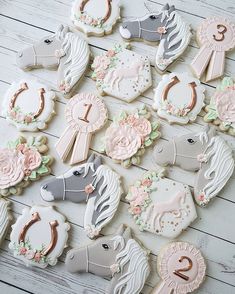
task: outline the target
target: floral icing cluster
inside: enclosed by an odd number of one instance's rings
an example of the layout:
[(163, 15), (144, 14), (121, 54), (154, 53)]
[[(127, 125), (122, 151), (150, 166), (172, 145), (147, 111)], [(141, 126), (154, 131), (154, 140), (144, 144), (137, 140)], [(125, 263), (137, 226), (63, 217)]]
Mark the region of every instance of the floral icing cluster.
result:
[(98, 236), (100, 235), (101, 228), (96, 228), (96, 227), (92, 225), (88, 225), (84, 228), (86, 232), (88, 237), (92, 239), (93, 239)]
[(25, 124), (29, 124), (35, 122), (37, 122), (37, 120), (32, 112), (28, 113), (23, 113), (19, 106), (16, 106), (7, 112), (9, 113), (7, 114), (9, 118), (17, 123)]
[(206, 197), (205, 193), (203, 192), (202, 192), (198, 195), (199, 205), (202, 206), (206, 206), (209, 202), (209, 201)]
[(95, 18), (89, 15), (87, 12), (83, 11), (79, 11), (78, 13), (74, 15), (74, 17), (76, 20), (81, 22), (87, 25), (91, 26), (95, 28), (104, 28), (104, 25), (103, 20), (100, 16), (100, 18)]
[(166, 110), (167, 113), (180, 117), (183, 117), (187, 115), (190, 110), (186, 105), (184, 107), (180, 108), (173, 106), (169, 101), (165, 101), (164, 100), (162, 109)]

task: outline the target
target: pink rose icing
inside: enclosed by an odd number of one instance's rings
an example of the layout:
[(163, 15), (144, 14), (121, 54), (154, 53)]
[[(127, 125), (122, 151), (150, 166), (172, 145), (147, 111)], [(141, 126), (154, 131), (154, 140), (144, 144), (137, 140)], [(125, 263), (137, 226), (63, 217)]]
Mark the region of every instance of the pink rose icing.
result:
[(93, 63), (93, 67), (98, 71), (107, 69), (110, 64), (110, 60), (107, 56), (103, 55), (101, 56), (96, 56)]
[(149, 121), (145, 118), (139, 118), (135, 120), (133, 124), (133, 127), (136, 131), (141, 137), (145, 137), (151, 133), (151, 125)]
[(31, 171), (37, 169), (41, 164), (42, 159), (40, 153), (36, 150), (32, 149), (28, 149), (24, 154), (25, 155), (25, 159), (24, 164), (25, 170), (29, 170)]
[(229, 122), (235, 122), (235, 91), (232, 89), (228, 89), (223, 92), (216, 92), (216, 93), (214, 97), (216, 105), (218, 116), (222, 121)]

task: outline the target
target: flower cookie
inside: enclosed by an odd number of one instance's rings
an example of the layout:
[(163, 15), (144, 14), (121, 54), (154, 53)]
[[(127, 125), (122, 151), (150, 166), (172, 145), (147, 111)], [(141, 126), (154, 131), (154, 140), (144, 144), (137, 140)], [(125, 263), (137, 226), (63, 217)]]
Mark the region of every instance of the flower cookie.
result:
[(91, 0), (75, 0), (71, 12), (71, 19), (75, 27), (83, 32), (87, 35), (101, 36), (112, 33), (113, 27), (120, 17), (120, 13), (119, 0), (95, 0), (89, 1)]
[(0, 244), (4, 239), (7, 233), (7, 231), (13, 218), (12, 217), (10, 213), (10, 201), (7, 201), (1, 198), (0, 199)]
[(46, 137), (42, 136), (36, 137), (30, 137), (28, 138), (20, 137), (15, 141), (9, 141), (6, 148), (0, 148), (0, 195), (2, 196), (17, 195), (21, 193), (23, 188), (25, 187), (32, 181), (38, 180), (41, 177), (46, 175), (50, 173), (50, 166), (52, 162), (52, 157), (48, 155), (43, 155), (48, 151), (47, 141)]
[(33, 266), (43, 268), (47, 267), (49, 265), (53, 266), (56, 265), (58, 257), (62, 254), (64, 249), (67, 245), (68, 233), (70, 226), (66, 221), (64, 216), (52, 207), (40, 206), (33, 206), (31, 209), (25, 208), (22, 215), (18, 218), (16, 222), (12, 227), (12, 231), (10, 237), (10, 241), (9, 248), (14, 252), (14, 256), (24, 261), (27, 266)]
[(220, 130), (227, 132), (235, 137), (235, 83), (231, 77), (225, 77), (222, 81), (217, 87), (215, 92), (213, 96), (211, 97), (210, 104), (205, 107), (207, 113), (204, 117), (205, 122), (213, 122), (214, 124), (219, 126)]
[(93, 63), (91, 67), (95, 71), (92, 73), (92, 77), (96, 82), (97, 88), (102, 95), (109, 95), (117, 98), (127, 102), (131, 102), (132, 101), (148, 89), (152, 84), (150, 64), (148, 57), (140, 55), (125, 48), (121, 45), (117, 45), (112, 49), (108, 50), (106, 53), (100, 56), (96, 56)]
[(206, 71), (206, 82), (213, 80), (222, 76), (224, 72), (225, 58), (225, 52), (235, 49), (235, 23), (232, 23), (230, 20), (223, 17), (209, 17), (202, 22), (197, 30), (197, 39), (200, 46), (200, 50), (193, 60), (191, 64), (192, 69), (195, 74), (199, 79)]
[(197, 117), (204, 105), (204, 94), (205, 88), (201, 85), (199, 80), (191, 76), (186, 73), (174, 73), (164, 75), (161, 81), (155, 90), (154, 102), (153, 107), (157, 112), (159, 116), (165, 119), (170, 123), (186, 124), (189, 122), (195, 121)]
[(5, 95), (3, 103), (3, 115), (6, 116), (7, 120), (21, 131), (35, 131), (45, 129), (52, 116), (55, 112), (54, 113), (55, 99), (55, 93), (46, 86), (38, 81), (32, 80), (22, 80), (20, 82), (14, 83), (10, 87)]
[(116, 118), (115, 116), (112, 124), (107, 128), (103, 142), (103, 145), (100, 151), (106, 153), (110, 157), (116, 161), (120, 163), (126, 168), (130, 167), (133, 164), (140, 164), (140, 157), (145, 153), (145, 148), (152, 145), (153, 141), (159, 138), (161, 134), (158, 130), (160, 126), (158, 122), (149, 122), (150, 112), (147, 110), (145, 105), (144, 105), (133, 113), (121, 112)]
[(193, 222), (197, 218), (197, 214), (190, 190), (188, 186), (178, 182), (165, 178), (162, 173), (157, 174), (156, 172), (147, 172), (141, 180), (136, 181), (134, 185), (130, 187), (129, 192), (126, 197), (130, 204), (129, 210), (135, 221), (141, 231), (148, 231), (155, 234), (170, 238), (175, 238)]
[(185, 294), (190, 293), (199, 288), (203, 282), (205, 278), (206, 272), (206, 266), (204, 258), (199, 250), (193, 245), (186, 242), (172, 242), (165, 246), (160, 252), (158, 256), (157, 267), (158, 273), (162, 280), (153, 291), (152, 294), (176, 293)]

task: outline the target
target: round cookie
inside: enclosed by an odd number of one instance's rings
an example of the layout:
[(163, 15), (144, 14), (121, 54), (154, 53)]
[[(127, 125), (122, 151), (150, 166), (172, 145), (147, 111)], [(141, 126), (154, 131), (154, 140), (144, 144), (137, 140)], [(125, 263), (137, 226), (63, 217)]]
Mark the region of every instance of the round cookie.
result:
[(6, 235), (11, 222), (13, 219), (13, 218), (10, 212), (10, 206), (11, 202), (9, 201), (3, 200), (5, 199), (0, 198), (0, 246), (3, 241)]

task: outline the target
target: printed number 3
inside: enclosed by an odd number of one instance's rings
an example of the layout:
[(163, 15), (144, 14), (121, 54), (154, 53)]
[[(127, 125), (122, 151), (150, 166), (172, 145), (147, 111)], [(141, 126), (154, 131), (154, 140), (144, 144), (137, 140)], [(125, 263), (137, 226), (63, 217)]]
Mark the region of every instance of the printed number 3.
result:
[(174, 270), (173, 274), (174, 274), (179, 277), (183, 279), (184, 280), (188, 281), (189, 279), (190, 278), (186, 275), (182, 274), (182, 272), (186, 272), (190, 270), (192, 268), (193, 264), (192, 260), (189, 257), (185, 256), (181, 256), (179, 260), (179, 262), (182, 262), (183, 260), (187, 260), (189, 264), (185, 268), (181, 268), (181, 269)]
[(213, 35), (214, 40), (217, 41), (223, 41), (225, 37), (226, 36), (224, 36), (227, 31), (227, 27), (221, 24), (218, 24), (217, 27), (219, 37), (218, 35), (218, 37), (215, 35)]
[(92, 106), (92, 104), (84, 104), (84, 107), (86, 107), (86, 110), (84, 116), (79, 118), (81, 120), (85, 122), (89, 123), (89, 120), (87, 118)]

